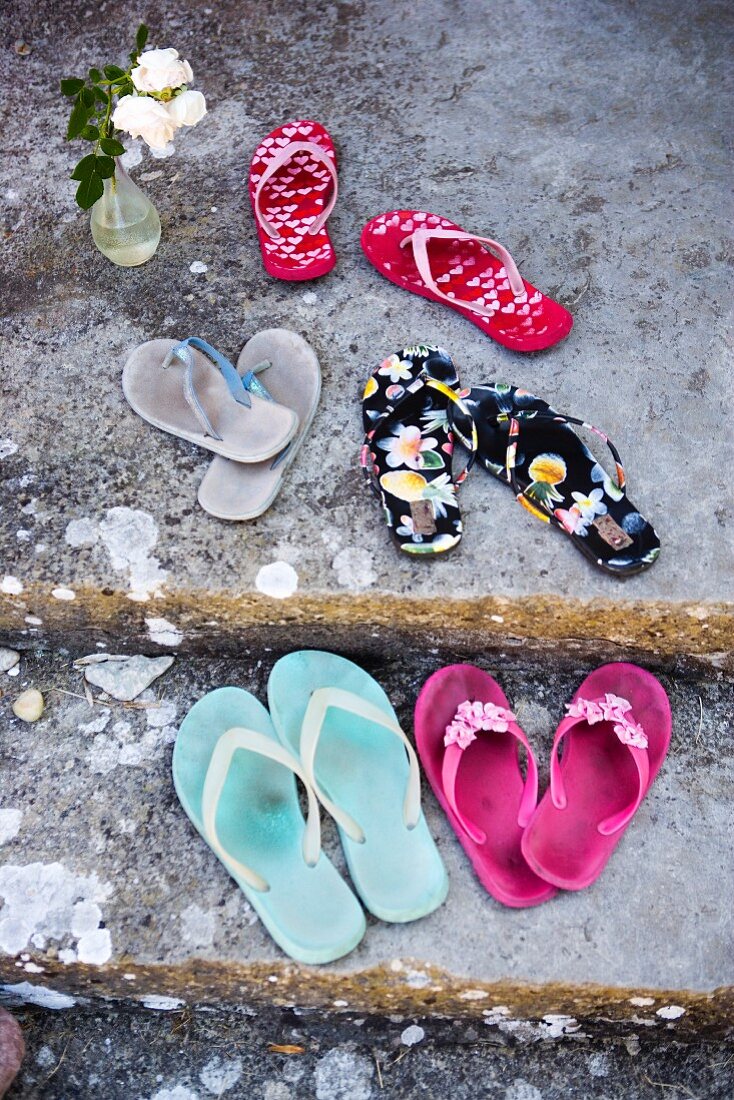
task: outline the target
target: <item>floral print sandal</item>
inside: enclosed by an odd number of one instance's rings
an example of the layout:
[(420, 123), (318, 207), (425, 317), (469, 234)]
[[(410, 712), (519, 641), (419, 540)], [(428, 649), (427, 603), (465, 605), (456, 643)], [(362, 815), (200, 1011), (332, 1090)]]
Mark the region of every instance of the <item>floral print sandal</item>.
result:
[[(652, 525), (634, 507), (627, 496), (625, 472), (616, 448), (603, 432), (583, 420), (557, 413), (543, 400), (510, 384), (490, 383), (461, 392), (479, 436), (479, 461), (491, 474), (511, 486), (519, 503), (536, 517), (565, 531), (580, 551), (604, 571), (621, 577), (642, 571), (657, 561), (661, 543)], [(616, 481), (611, 478), (572, 428), (572, 424), (582, 426), (602, 438), (612, 452), (616, 469)], [(469, 420), (462, 411), (448, 410), (456, 430), (466, 430)]]
[[(467, 475), (477, 454), (478, 439), (470, 411), (459, 396), (459, 381), (453, 362), (446, 352), (435, 346), (419, 345), (406, 348), (386, 358), (368, 380), (362, 399), (365, 439), (361, 454), (361, 464), (368, 482), (381, 501), (388, 527), (400, 550), (413, 555), (429, 555), (445, 552), (456, 546), (461, 539), (462, 525), (456, 489)], [(451, 468), (455, 433), (469, 452), (469, 460), (464, 470), (455, 478)], [(462, 411), (464, 428), (452, 430), (448, 420), (448, 408), (452, 403)]]

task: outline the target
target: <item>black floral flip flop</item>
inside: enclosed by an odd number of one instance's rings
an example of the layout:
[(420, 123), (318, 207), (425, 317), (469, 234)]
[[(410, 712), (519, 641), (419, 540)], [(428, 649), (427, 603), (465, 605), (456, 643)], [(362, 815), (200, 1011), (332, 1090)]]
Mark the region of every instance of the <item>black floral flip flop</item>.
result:
[[(366, 435), (361, 454), (361, 462), (367, 481), (381, 501), (389, 529), (400, 550), (413, 555), (429, 555), (445, 552), (456, 546), (461, 538), (462, 526), (456, 488), (466, 477), (477, 454), (478, 440), (469, 410), (458, 395), (459, 381), (453, 362), (447, 353), (438, 347), (420, 345), (405, 348), (385, 359), (368, 380), (363, 397), (363, 418)], [(455, 433), (469, 452), (469, 461), (458, 477), (451, 472)], [(464, 415), (467, 427), (452, 430), (448, 420), (448, 409), (453, 403)]]
[[(637, 511), (627, 497), (625, 472), (615, 446), (603, 432), (583, 420), (557, 413), (543, 400), (519, 388), (503, 383), (492, 383), (461, 392), (467, 411), (449, 408), (449, 419), (458, 432), (466, 429), (471, 420), (479, 433), (479, 461), (491, 474), (512, 487), (518, 501), (536, 517), (565, 531), (582, 553), (602, 569), (617, 576), (628, 576), (651, 566), (660, 554), (660, 541), (652, 525)], [(578, 425), (595, 433), (608, 445), (616, 466), (616, 481), (603, 468), (570, 425)]]

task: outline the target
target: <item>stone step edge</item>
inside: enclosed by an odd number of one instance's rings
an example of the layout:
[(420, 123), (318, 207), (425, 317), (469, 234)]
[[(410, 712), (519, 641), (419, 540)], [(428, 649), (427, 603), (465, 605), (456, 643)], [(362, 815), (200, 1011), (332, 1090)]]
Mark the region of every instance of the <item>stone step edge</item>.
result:
[(520, 981), (474, 982), (408, 957), (362, 971), (309, 968), (281, 961), (248, 964), (195, 959), (183, 964), (143, 965), (134, 962), (93, 966), (80, 964), (66, 965), (42, 956), (30, 963), (0, 959), (0, 992), (23, 1002), (61, 1008), (89, 998), (120, 999), (171, 1012), (187, 1005), (232, 1004), (254, 1008), (296, 1008), (327, 1013), (477, 1019), (511, 1034), (519, 1029), (535, 1028), (535, 1038), (555, 1038), (580, 1032), (585, 1025), (608, 1031), (675, 1032), (676, 1036), (723, 1036), (734, 1030), (734, 986), (703, 992), (667, 989), (610, 987), (593, 984), (532, 983)]
[(188, 651), (217, 650), (224, 640), (249, 632), (260, 645), (291, 636), (323, 644), (332, 636), (348, 638), (359, 632), (368, 641), (371, 633), (395, 629), (412, 637), (436, 639), (444, 635), (452, 645), (496, 648), (512, 643), (564, 645), (581, 648), (601, 643), (623, 651), (640, 650), (666, 657), (688, 656), (706, 659), (718, 667), (734, 668), (734, 602), (671, 602), (621, 598), (579, 599), (545, 595), (513, 598), (489, 595), (478, 598), (446, 597), (439, 600), (373, 593), (303, 596), (278, 599), (250, 593), (240, 595), (197, 589), (140, 602), (131, 600), (125, 592), (94, 588), (62, 589), (30, 587), (19, 593), (0, 596), (0, 630), (11, 644), (27, 646), (43, 640), (92, 647), (100, 637), (155, 648)]

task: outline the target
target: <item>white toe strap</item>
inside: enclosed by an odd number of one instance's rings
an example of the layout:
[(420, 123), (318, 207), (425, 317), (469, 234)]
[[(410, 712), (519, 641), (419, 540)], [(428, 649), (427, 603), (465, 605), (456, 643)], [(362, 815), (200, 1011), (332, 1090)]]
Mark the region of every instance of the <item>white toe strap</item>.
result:
[(255, 890), (262, 892), (269, 890), (269, 884), (262, 876), (236, 859), (225, 850), (219, 839), (216, 828), (216, 816), (220, 798), (225, 785), (235, 751), (242, 750), (256, 753), (286, 767), (298, 777), (305, 787), (308, 799), (308, 813), (303, 839), (303, 857), (308, 866), (314, 866), (318, 861), (320, 853), (320, 824), (318, 803), (304, 770), (294, 756), (261, 731), (239, 727), (233, 727), (225, 732), (219, 739), (212, 754), (205, 778), (202, 796), (202, 809), (203, 825), (207, 840), (212, 849), (233, 872)]
[(401, 740), (407, 752), (409, 763), (409, 777), (403, 807), (403, 819), (407, 828), (413, 828), (418, 822), (421, 812), (420, 795), (420, 772), (417, 757), (411, 744), (394, 718), (356, 694), (342, 689), (330, 687), (318, 689), (312, 693), (302, 723), (300, 742), (301, 761), (307, 778), (324, 807), (351, 839), (361, 843), (364, 839), (363, 829), (348, 813), (336, 805), (320, 788), (315, 778), (315, 757), (327, 710), (333, 707), (386, 728)]

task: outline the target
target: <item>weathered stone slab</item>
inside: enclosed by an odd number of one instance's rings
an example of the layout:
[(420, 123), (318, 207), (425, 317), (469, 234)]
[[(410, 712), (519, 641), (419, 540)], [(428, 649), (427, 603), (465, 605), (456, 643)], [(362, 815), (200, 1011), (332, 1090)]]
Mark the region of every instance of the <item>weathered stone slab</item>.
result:
[[(22, 670), (22, 674), (75, 694), (52, 693), (43, 719), (19, 735), (12, 717), (4, 721), (3, 741), (13, 746), (14, 767), (4, 780), (3, 805), (22, 814), (2, 849), (0, 929), (0, 980), (13, 985), (22, 982), (74, 996), (161, 997), (189, 1003), (225, 1001), (349, 1008), (359, 1012), (476, 1015), (541, 1023), (543, 1016), (612, 1021), (641, 1028), (720, 1029), (730, 1017), (734, 968), (730, 842), (732, 819), (731, 681), (664, 678), (674, 710), (674, 741), (663, 771), (605, 872), (593, 887), (532, 910), (507, 910), (485, 894), (430, 792), (423, 792), (426, 814), (448, 868), (451, 886), (448, 902), (429, 918), (403, 927), (370, 920), (365, 940), (350, 957), (329, 967), (307, 968), (294, 965), (275, 947), (234, 883), (189, 824), (173, 792), (169, 761), (178, 723), (194, 700), (216, 685), (238, 683), (263, 698), (270, 661), (262, 655), (247, 662), (179, 660), (163, 682), (164, 698), (157, 706), (151, 692), (135, 703), (91, 707), (77, 695), (81, 675), (67, 657)], [(545, 779), (553, 730), (583, 671), (563, 672), (493, 666), (536, 749)], [(406, 729), (410, 730), (412, 706), (423, 679), (443, 662), (443, 655), (423, 654), (370, 666), (393, 698)], [(343, 870), (343, 857), (331, 822), (325, 821), (325, 848)], [(19, 930), (25, 892), (32, 885), (35, 908)]]
[[(351, 648), (378, 633), (386, 646), (398, 621), (406, 639), (444, 634), (465, 648), (530, 642), (568, 654), (574, 647), (654, 653), (662, 660), (695, 653), (716, 661), (732, 650), (734, 570), (730, 484), (734, 374), (726, 343), (731, 295), (730, 161), (722, 141), (730, 120), (727, 20), (719, 5), (654, 2), (629, 7), (576, 0), (541, 10), (530, 0), (518, 0), (512, 18), (496, 19), (476, 2), (327, 5), (315, 19), (307, 5), (280, 5), (277, 16), (254, 1), (195, 8), (152, 29), (193, 59), (211, 111), (168, 161), (144, 160), (136, 173), (162, 213), (164, 237), (156, 259), (138, 269), (114, 269), (95, 249), (65, 177), (77, 154), (64, 142), (65, 104), (48, 96), (49, 72), (81, 69), (109, 53), (109, 30), (72, 1), (38, 5), (30, 55), (2, 55), (9, 112), (35, 119), (3, 157), (3, 392), (0, 623), (19, 644), (43, 638), (123, 644), (237, 649), (251, 627), (262, 644), (327, 640), (332, 629)], [(603, 427), (622, 450), (633, 499), (659, 528), (664, 550), (654, 569), (623, 584), (594, 570), (564, 539), (519, 509), (508, 492), (478, 469), (462, 489), (466, 534), (459, 550), (442, 561), (418, 563), (397, 555), (356, 466), (361, 437), (359, 394), (369, 370), (384, 354), (418, 339), (440, 342), (454, 354), (466, 383), (506, 378)], [(225, 524), (202, 513), (195, 500), (209, 456), (146, 425), (127, 406), (120, 390), (120, 367), (131, 348), (145, 339), (199, 333), (234, 356), (251, 333), (269, 325), (287, 325), (309, 338), (323, 363), (323, 399), (310, 436), (274, 508), (252, 524)], [(419, 202), (507, 243), (530, 278), (574, 310), (575, 327), (568, 341), (546, 353), (522, 357), (503, 350), (451, 310), (400, 291), (373, 271), (358, 248), (360, 226), (376, 211)], [(272, 281), (263, 271), (243, 183), (248, 151), (268, 129), (304, 104), (328, 125), (340, 148), (340, 195), (331, 226), (340, 262), (332, 274), (308, 287)], [(268, 596), (267, 568), (277, 561), (294, 568), (298, 584), (286, 600)], [(418, 56), (428, 75), (395, 85)], [(132, 26), (139, 12), (122, 0), (115, 12)], [(10, 2), (9, 19), (24, 24), (23, 6)], [(191, 274), (196, 260), (207, 263), (206, 274)]]

